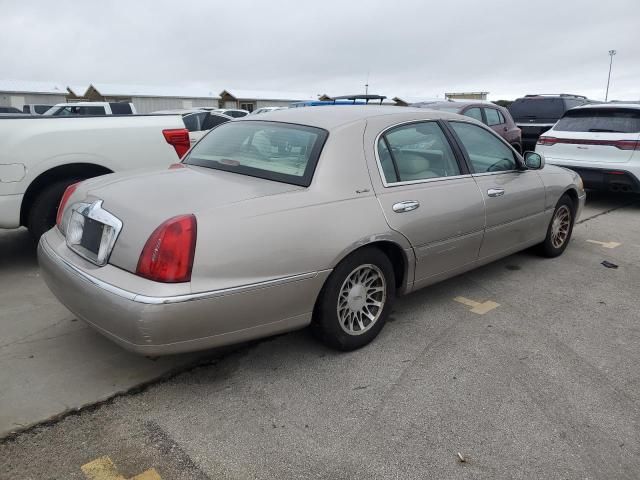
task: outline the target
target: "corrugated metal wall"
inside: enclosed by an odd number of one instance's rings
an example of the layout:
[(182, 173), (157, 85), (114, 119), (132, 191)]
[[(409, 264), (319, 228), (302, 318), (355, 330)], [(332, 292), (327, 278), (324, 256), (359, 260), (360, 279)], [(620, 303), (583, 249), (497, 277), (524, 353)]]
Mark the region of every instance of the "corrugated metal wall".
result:
[(23, 104), (44, 104), (53, 105), (66, 102), (66, 98), (64, 95), (48, 94), (22, 93), (14, 93), (0, 92), (0, 106), (12, 106), (22, 110)]
[(181, 98), (159, 97), (132, 97), (132, 101), (138, 113), (149, 113), (160, 110), (179, 109), (201, 107), (211, 107), (218, 108), (218, 99), (204, 98)]

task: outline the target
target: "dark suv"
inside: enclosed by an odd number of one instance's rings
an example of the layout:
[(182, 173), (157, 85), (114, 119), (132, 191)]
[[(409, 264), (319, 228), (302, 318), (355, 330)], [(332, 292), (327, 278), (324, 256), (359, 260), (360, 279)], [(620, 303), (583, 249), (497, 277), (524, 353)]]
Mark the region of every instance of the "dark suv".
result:
[(509, 110), (518, 127), (522, 130), (522, 139), (524, 150), (534, 150), (539, 136), (543, 133), (548, 130), (562, 117), (565, 112), (571, 108), (589, 103), (597, 103), (584, 96), (569, 94), (535, 94), (516, 99), (509, 107)]
[(447, 100), (436, 102), (423, 102), (411, 104), (411, 107), (425, 108), (429, 109), (440, 110), (463, 115), (473, 118), (487, 125), (506, 140), (510, 145), (520, 153), (523, 153), (521, 137), (521, 133), (507, 109), (491, 102), (475, 100), (463, 101), (455, 101)]

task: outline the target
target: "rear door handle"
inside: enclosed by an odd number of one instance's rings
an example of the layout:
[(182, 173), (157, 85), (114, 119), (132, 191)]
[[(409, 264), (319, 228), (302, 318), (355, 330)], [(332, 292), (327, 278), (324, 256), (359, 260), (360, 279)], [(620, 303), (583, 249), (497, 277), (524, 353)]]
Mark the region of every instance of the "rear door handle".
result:
[(420, 205), (418, 201), (412, 200), (404, 201), (393, 204), (392, 208), (394, 212), (399, 213), (408, 212), (417, 209)]
[(492, 189), (488, 189), (487, 193), (489, 197), (496, 197), (503, 196), (505, 192), (504, 189), (496, 188), (490, 188)]

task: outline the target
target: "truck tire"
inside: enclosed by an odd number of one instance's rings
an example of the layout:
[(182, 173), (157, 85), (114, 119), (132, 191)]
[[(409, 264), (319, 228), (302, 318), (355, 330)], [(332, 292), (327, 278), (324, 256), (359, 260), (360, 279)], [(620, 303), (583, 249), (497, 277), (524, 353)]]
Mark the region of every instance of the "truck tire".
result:
[(26, 225), (31, 235), (37, 242), (43, 234), (55, 225), (58, 207), (63, 194), (68, 186), (80, 180), (81, 179), (71, 178), (55, 182), (45, 187), (37, 194), (32, 203), (29, 210), (26, 221)]

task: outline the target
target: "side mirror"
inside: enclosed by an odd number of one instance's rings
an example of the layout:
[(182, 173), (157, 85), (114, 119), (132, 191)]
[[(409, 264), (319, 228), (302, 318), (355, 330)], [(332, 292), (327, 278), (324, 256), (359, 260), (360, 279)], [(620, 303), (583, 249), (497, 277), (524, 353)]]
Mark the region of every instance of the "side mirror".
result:
[(545, 162), (544, 156), (538, 153), (530, 151), (524, 152), (524, 158), (525, 164), (528, 169), (537, 170), (544, 168)]

